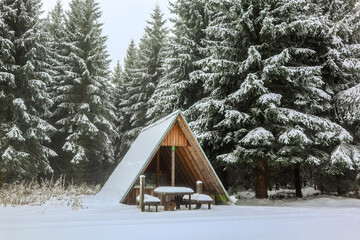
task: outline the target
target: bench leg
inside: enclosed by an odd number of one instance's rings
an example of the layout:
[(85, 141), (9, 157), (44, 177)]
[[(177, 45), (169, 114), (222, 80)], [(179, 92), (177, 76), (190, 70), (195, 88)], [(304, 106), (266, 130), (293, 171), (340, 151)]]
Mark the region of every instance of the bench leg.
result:
[(196, 205), (196, 209), (200, 209), (202, 205), (201, 203), (197, 203)]
[(150, 212), (150, 205), (149, 203), (148, 209)]
[(191, 210), (191, 194), (189, 194), (189, 210)]
[(211, 204), (209, 202), (208, 206), (208, 209), (211, 209)]
[(156, 205), (156, 212), (158, 212), (158, 205)]

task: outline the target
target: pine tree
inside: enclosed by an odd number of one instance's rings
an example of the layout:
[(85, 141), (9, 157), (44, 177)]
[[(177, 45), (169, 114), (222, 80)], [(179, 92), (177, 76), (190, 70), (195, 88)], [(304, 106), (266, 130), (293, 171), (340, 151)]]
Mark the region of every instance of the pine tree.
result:
[(126, 152), (130, 146), (132, 138), (126, 134), (134, 135), (132, 133), (127, 131), (131, 128), (130, 124), (132, 115), (132, 111), (131, 107), (134, 101), (130, 87), (133, 83), (137, 67), (137, 50), (135, 44), (133, 40), (131, 40), (127, 52), (126, 56), (124, 60), (124, 69), (122, 75), (122, 79), (121, 83), (118, 88), (119, 90), (118, 98), (116, 101), (120, 103), (117, 106), (118, 120), (119, 124), (117, 128), (117, 131), (119, 135), (119, 150), (116, 156), (117, 159), (120, 160)]
[(337, 115), (341, 122), (350, 127), (357, 137), (357, 140), (360, 141), (360, 64), (360, 3), (355, 4), (353, 1), (348, 1), (346, 5), (342, 2), (342, 7), (347, 6), (348, 11), (335, 12), (336, 15), (341, 14), (346, 14), (340, 16), (336, 27), (334, 27), (334, 31), (341, 41), (342, 44), (338, 44), (338, 52), (342, 58), (339, 64), (340, 71), (343, 73), (343, 77), (334, 88), (336, 93), (338, 93), (336, 98), (337, 108)]
[(68, 41), (65, 25), (65, 13), (61, 4), (61, 0), (58, 0), (53, 10), (49, 12), (48, 16), (45, 20), (45, 27), (44, 32), (49, 35), (49, 45), (51, 57), (52, 57), (51, 62), (52, 70), (51, 74), (53, 79), (54, 86), (52, 86), (52, 94), (56, 97), (56, 89), (59, 85), (61, 81), (63, 81), (66, 75), (66, 71), (70, 68), (66, 65), (67, 63), (67, 57), (69, 54), (67, 45), (69, 44), (69, 39)]
[[(156, 5), (151, 16), (151, 20), (147, 22), (144, 35), (140, 41), (136, 59), (134, 64), (126, 63), (124, 77), (124, 84), (126, 87), (126, 92), (125, 96), (126, 102), (119, 108), (125, 108), (118, 110), (126, 116), (121, 118), (125, 120), (121, 122), (121, 133), (120, 131), (122, 141), (121, 156), (127, 151), (129, 145), (137, 136), (142, 128), (147, 125), (146, 113), (149, 99), (151, 98), (157, 85), (161, 74), (160, 70), (161, 62), (161, 53), (166, 37), (167, 31), (164, 25), (165, 21), (158, 5)], [(128, 52), (131, 51), (132, 45), (130, 45)], [(133, 61), (132, 59), (128, 59), (125, 61)]]
[(333, 38), (333, 44), (327, 53), (328, 60), (325, 66), (328, 71), (334, 80), (330, 86), (336, 95), (335, 102), (336, 109), (334, 119), (336, 119), (354, 134), (355, 138), (353, 144), (340, 144), (331, 154), (330, 163), (324, 168), (326, 173), (328, 173), (335, 178), (335, 183), (330, 182), (329, 187), (336, 186), (336, 190), (339, 195), (351, 190), (359, 188), (350, 183), (357, 179), (358, 183), (360, 178), (360, 147), (359, 143), (360, 139), (360, 127), (359, 129), (360, 117), (360, 56), (359, 46), (360, 40), (360, 29), (359, 25), (360, 15), (360, 4), (356, 1), (350, 1), (334, 0), (332, 1), (325, 1), (322, 3), (324, 19), (331, 30)]
[[(278, 164), (294, 166), (295, 174), (300, 175), (299, 166), (306, 161), (314, 164), (329, 160), (329, 153), (338, 144), (351, 141), (352, 137), (346, 130), (327, 117), (332, 110), (331, 103), (332, 99), (323, 77), (321, 57), (326, 52), (330, 35), (318, 14), (318, 6), (310, 1), (267, 1), (255, 0), (251, 1), (209, 1), (209, 15), (213, 16), (206, 31), (206, 50), (208, 57), (202, 61), (204, 71), (200, 74), (205, 80), (204, 86), (210, 95), (192, 107), (191, 112), (196, 113), (193, 125), (199, 134), (201, 141), (224, 152), (217, 159), (227, 162), (247, 161), (256, 168), (256, 197), (261, 198), (267, 197), (266, 168), (268, 164)], [(301, 197), (300, 182), (297, 178), (297, 195)]]
[[(59, 120), (68, 114), (65, 109), (56, 107), (62, 102), (58, 98), (59, 94), (61, 94), (60, 89), (61, 85), (66, 79), (66, 72), (70, 70), (69, 61), (69, 38), (68, 40), (65, 24), (65, 14), (60, 0), (58, 0), (52, 11), (50, 11), (45, 21), (43, 34), (47, 34), (49, 39), (48, 43), (49, 53), (51, 57), (50, 62), (51, 67), (50, 74), (53, 80), (50, 89), (50, 93), (55, 101), (52, 110), (52, 115), (49, 120), (50, 123), (54, 125)], [(65, 175), (67, 181), (71, 181), (71, 165), (69, 161), (65, 161), (63, 160), (69, 158), (66, 153), (62, 151), (62, 147), (65, 142), (66, 134), (62, 131), (57, 131), (52, 137), (52, 142), (51, 146), (59, 155), (49, 160), (54, 170), (56, 175)]]
[(113, 119), (115, 118), (114, 109), (110, 97), (109, 65), (108, 54), (106, 50), (106, 37), (102, 35), (102, 25), (99, 21), (101, 14), (99, 4), (92, 0), (73, 0), (70, 4), (70, 10), (67, 14), (66, 29), (69, 41), (68, 58), (68, 64), (70, 68), (66, 73), (66, 77), (60, 84), (58, 97), (56, 97), (58, 112), (63, 113), (62, 118), (56, 122), (65, 136), (65, 142), (62, 149), (66, 154), (67, 158), (62, 160), (74, 165), (76, 170), (73, 176), (77, 176), (78, 181), (86, 181), (99, 182), (103, 181), (105, 171), (108, 165), (114, 162), (113, 150), (112, 145), (113, 137), (117, 135), (114, 129)]
[[(123, 82), (123, 72), (122, 67), (119, 60), (117, 63), (114, 69), (111, 77), (111, 81), (113, 86), (113, 89), (112, 100), (115, 107), (118, 107), (122, 98), (123, 94), (125, 94)], [(120, 139), (120, 135), (117, 135), (117, 136), (114, 142), (114, 151), (115, 161), (119, 161), (118, 157), (120, 150), (121, 144)], [(121, 123), (119, 120), (120, 118), (117, 111), (116, 110), (116, 114), (117, 116), (115, 122), (116, 131), (117, 131)]]
[(50, 68), (46, 62), (48, 58), (48, 53), (45, 44), (46, 39), (42, 38), (40, 15), (41, 2), (37, 0), (19, 0), (13, 1), (7, 0), (0, 2), (1, 59), (0, 69), (0, 105), (2, 110), (0, 114), (0, 170), (2, 180), (9, 181), (32, 178), (52, 173), (48, 158), (57, 154), (44, 145), (50, 142), (50, 136), (56, 129), (45, 121), (50, 115), (49, 109), (53, 103), (46, 89), (52, 80), (48, 72)]
[(119, 60), (118, 62), (117, 60), (117, 63), (113, 71), (111, 80), (114, 85), (114, 86), (118, 86), (121, 85), (122, 73), (122, 67)]
[[(203, 46), (202, 41), (205, 36), (204, 31), (207, 25), (207, 16), (205, 10), (205, 0), (199, 0), (192, 1), (188, 0), (178, 0), (170, 4), (171, 8), (171, 13), (175, 16), (171, 20), (173, 24), (171, 35), (172, 36), (166, 45), (164, 52), (164, 62), (162, 66), (164, 72), (154, 93), (149, 102), (149, 108), (147, 112), (148, 117), (154, 121), (168, 114), (177, 109), (186, 109), (202, 97), (202, 84), (201, 80), (196, 78), (196, 72), (200, 68), (194, 64), (205, 56), (199, 51)], [(191, 74), (195, 75), (191, 78)]]
[(133, 83), (130, 91), (132, 91), (136, 100), (132, 107), (134, 116), (130, 123), (135, 132), (137, 132), (147, 124), (146, 114), (149, 100), (152, 96), (159, 81), (161, 74), (161, 65), (163, 57), (163, 50), (166, 39), (167, 31), (165, 27), (165, 21), (158, 5), (156, 5), (151, 16), (151, 20), (147, 21), (147, 25), (145, 28), (145, 33), (141, 40), (140, 39), (138, 54), (138, 66), (136, 78)]

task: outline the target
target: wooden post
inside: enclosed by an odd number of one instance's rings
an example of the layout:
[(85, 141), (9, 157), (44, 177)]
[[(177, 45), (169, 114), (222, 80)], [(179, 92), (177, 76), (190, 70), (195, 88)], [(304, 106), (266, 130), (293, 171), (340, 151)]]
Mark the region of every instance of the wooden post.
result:
[(173, 186), (174, 188), (175, 184), (175, 146), (172, 146), (171, 157), (171, 186)]
[(189, 194), (189, 210), (191, 210), (191, 194)]
[(157, 153), (157, 158), (156, 173), (156, 187), (160, 186), (159, 185), (160, 165), (160, 152), (159, 154), (160, 148)]
[(140, 203), (139, 201), (141, 211), (144, 212), (145, 210), (144, 200), (145, 188), (145, 177), (146, 176), (142, 175), (140, 177)]
[(200, 194), (202, 194), (202, 181), (197, 181), (196, 184), (197, 193)]

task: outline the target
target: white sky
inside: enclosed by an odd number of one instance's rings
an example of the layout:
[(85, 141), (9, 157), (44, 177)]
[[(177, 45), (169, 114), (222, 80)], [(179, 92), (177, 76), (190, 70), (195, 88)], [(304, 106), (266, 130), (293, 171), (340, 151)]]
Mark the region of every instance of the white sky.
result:
[[(110, 57), (112, 61), (111, 66), (111, 70), (119, 59), (122, 63), (126, 53), (126, 51), (131, 40), (133, 38), (137, 44), (144, 32), (144, 28), (146, 24), (146, 20), (150, 20), (150, 15), (156, 3), (158, 3), (162, 12), (163, 12), (165, 18), (169, 18), (170, 14), (168, 8), (168, 0), (97, 0), (100, 4), (102, 12), (102, 18), (99, 20), (104, 23), (103, 30), (103, 34), (108, 36), (107, 47)], [(43, 0), (43, 8), (45, 12), (52, 10), (57, 0)], [(62, 0), (64, 9), (68, 9), (68, 4), (71, 0)]]

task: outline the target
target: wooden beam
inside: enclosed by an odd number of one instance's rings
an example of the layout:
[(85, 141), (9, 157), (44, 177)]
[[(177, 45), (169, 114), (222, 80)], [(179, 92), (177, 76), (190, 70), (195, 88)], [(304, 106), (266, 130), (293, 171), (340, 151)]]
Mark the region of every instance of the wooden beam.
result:
[[(185, 173), (186, 173), (183, 168), (179, 162), (180, 161), (176, 161), (176, 168), (178, 172), (178, 174), (176, 174), (176, 176), (178, 179), (180, 183), (181, 181), (185, 183), (191, 184), (191, 181), (188, 180)], [(161, 155), (162, 157), (166, 159), (170, 159), (171, 157), (171, 149), (167, 148), (162, 148)], [(170, 170), (171, 168), (170, 164), (168, 161), (164, 161), (166, 165)], [(178, 154), (178, 153), (179, 152), (175, 153)]]
[[(211, 167), (206, 159), (197, 143), (196, 139), (192, 135), (190, 130), (187, 125), (186, 127), (185, 121), (181, 118), (183, 117), (179, 116), (179, 126), (183, 132), (191, 146), (191, 150), (200, 161), (201, 158), (203, 164), (199, 164), (200, 170), (205, 172), (206, 171), (208, 176), (211, 180), (211, 183), (217, 192), (224, 194), (224, 191), (222, 188), (220, 183), (219, 183), (217, 178), (213, 172)], [(201, 168), (205, 167), (205, 169), (201, 169)]]
[(156, 187), (160, 186), (159, 185), (160, 171), (160, 149), (157, 153), (156, 166)]
[(181, 166), (183, 170), (187, 177), (188, 184), (192, 189), (195, 185), (193, 184), (195, 183), (197, 179), (196, 174), (194, 174), (192, 170), (190, 168), (187, 162), (186, 157), (187, 156), (183, 156), (180, 150), (181, 150), (182, 147), (180, 147), (176, 153), (176, 154), (178, 161), (176, 162), (180, 162), (179, 166)]
[(184, 165), (186, 165), (190, 173), (189, 173), (192, 177), (193, 175), (192, 181), (192, 185), (195, 185), (196, 180), (199, 180), (200, 176), (200, 173), (199, 173), (190, 159), (193, 157), (191, 156), (190, 156), (186, 153), (184, 149), (188, 147), (181, 147), (178, 152), (179, 156), (180, 156), (184, 163)]
[(176, 152), (175, 146), (172, 146), (171, 157), (171, 186), (175, 186), (175, 150)]
[[(179, 154), (179, 148), (177, 148), (176, 153), (176, 159), (177, 159), (175, 163), (176, 167), (176, 177), (179, 182), (181, 182), (179, 177), (181, 177), (183, 183), (188, 186), (190, 187), (194, 184), (193, 183), (192, 179), (189, 179), (189, 175), (188, 170), (184, 164), (183, 165), (183, 160), (181, 156)], [(166, 151), (166, 152), (170, 158), (171, 156), (171, 151)], [(167, 150), (169, 150), (168, 148)], [(177, 180), (176, 182), (178, 182)]]

